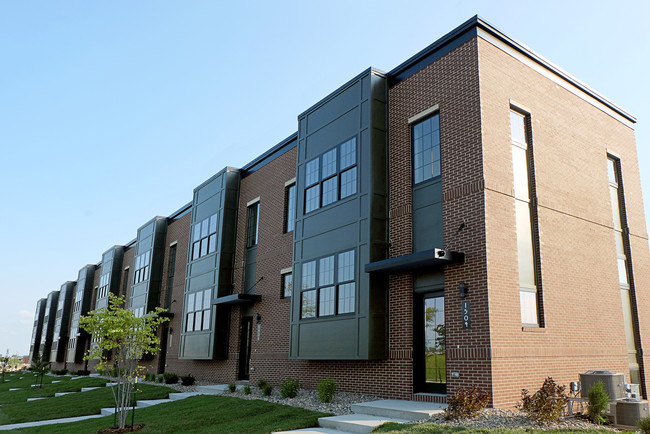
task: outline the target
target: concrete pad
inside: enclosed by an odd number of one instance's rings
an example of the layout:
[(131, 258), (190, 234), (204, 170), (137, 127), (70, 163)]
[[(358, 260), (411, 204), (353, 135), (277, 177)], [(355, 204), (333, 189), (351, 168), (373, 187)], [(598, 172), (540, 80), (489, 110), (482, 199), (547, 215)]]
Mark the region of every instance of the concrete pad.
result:
[(354, 413), (372, 415), (382, 417), (410, 420), (414, 420), (427, 419), (433, 415), (442, 413), (448, 404), (431, 403), (401, 400), (378, 400), (369, 402), (354, 404), (351, 405), (351, 409)]
[[(213, 395), (228, 394), (232, 392), (230, 392), (227, 384), (216, 384), (218, 385), (213, 385), (197, 386), (196, 391), (204, 394)], [(236, 385), (236, 390), (243, 390), (244, 386), (242, 385)]]
[(39, 400), (47, 399), (47, 397), (37, 397), (35, 398), (27, 398), (27, 402), (29, 402)]
[(21, 388), (10, 388), (9, 391), (14, 391), (21, 390)]
[(82, 387), (81, 390), (81, 392), (86, 392), (92, 390), (98, 389), (101, 387)]
[(89, 377), (98, 377), (101, 375), (98, 373), (93, 373), (89, 374)]
[(148, 407), (156, 405), (171, 402), (173, 401), (170, 399), (158, 399), (156, 400), (140, 400), (136, 401), (136, 407), (139, 408)]
[(113, 407), (109, 408), (102, 408), (101, 411), (101, 416), (105, 416), (114, 415), (115, 413), (115, 408)]
[(327, 417), (322, 417), (318, 419), (320, 426), (324, 428), (328, 428), (351, 433), (370, 433), (375, 428), (385, 423), (389, 422), (406, 423), (410, 421), (402, 419), (396, 419), (359, 414)]
[(102, 417), (102, 415), (88, 415), (86, 416), (82, 416), (66, 418), (40, 421), (21, 423), (6, 425), (0, 425), (0, 431), (36, 427), (49, 425), (56, 424), (76, 422), (78, 421)]
[(82, 376), (75, 376), (77, 377), (72, 377), (71, 380), (76, 380), (81, 379), (86, 377)]
[(181, 392), (177, 393), (170, 393), (169, 395), (169, 399), (173, 401), (175, 401), (185, 399), (189, 397), (194, 396), (202, 395), (202, 393), (196, 392)]
[(119, 383), (113, 382), (109, 382), (105, 384), (105, 387), (110, 387), (115, 386)]
[(59, 383), (63, 381), (61, 380), (55, 380), (51, 382), (52, 384), (57, 383)]
[(62, 392), (58, 393), (55, 393), (54, 396), (57, 397), (58, 397), (74, 393), (77, 393), (75, 392)]

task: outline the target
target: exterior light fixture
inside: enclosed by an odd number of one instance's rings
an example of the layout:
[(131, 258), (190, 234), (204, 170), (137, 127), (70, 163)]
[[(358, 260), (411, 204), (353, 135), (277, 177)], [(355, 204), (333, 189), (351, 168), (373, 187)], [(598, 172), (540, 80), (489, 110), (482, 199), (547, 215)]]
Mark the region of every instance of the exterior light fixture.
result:
[(465, 298), (467, 295), (469, 291), (469, 290), (466, 283), (463, 282), (459, 284), (459, 294), (460, 298)]

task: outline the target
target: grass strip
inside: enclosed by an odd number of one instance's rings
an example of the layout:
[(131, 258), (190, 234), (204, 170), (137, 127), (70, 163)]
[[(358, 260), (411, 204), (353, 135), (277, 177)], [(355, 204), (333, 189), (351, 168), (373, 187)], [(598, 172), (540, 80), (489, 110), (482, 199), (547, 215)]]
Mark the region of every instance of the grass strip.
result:
[[(114, 398), (110, 387), (104, 387), (99, 389), (71, 394), (54, 398), (34, 401), (7, 404), (0, 407), (0, 425), (37, 421), (96, 414), (100, 412), (101, 408), (114, 407)], [(166, 398), (172, 389), (166, 387), (141, 384), (137, 388), (141, 391), (135, 395), (137, 400)], [(74, 380), (75, 383), (83, 380)]]
[[(247, 433), (254, 434), (297, 429), (316, 426), (318, 418), (329, 414), (313, 412), (309, 410), (257, 400), (245, 400), (231, 397), (203, 395), (146, 408), (137, 409), (135, 415), (135, 424), (145, 424), (144, 428), (137, 433), (150, 433)], [(101, 429), (113, 426), (113, 416), (66, 424), (44, 426), (20, 430), (14, 432), (51, 434), (62, 433), (94, 433)]]
[[(107, 380), (101, 378), (91, 377), (70, 381), (70, 377), (53, 377), (43, 384), (42, 388), (32, 388), (33, 379), (26, 381), (27, 379), (12, 381), (5, 384), (12, 384), (11, 388), (22, 388), (19, 390), (9, 391), (9, 388), (5, 387), (0, 388), (0, 404), (25, 403), (27, 398), (46, 397), (53, 397), (55, 393), (70, 392), (79, 392), (82, 387), (100, 387), (105, 385)], [(51, 383), (57, 380), (61, 382)]]

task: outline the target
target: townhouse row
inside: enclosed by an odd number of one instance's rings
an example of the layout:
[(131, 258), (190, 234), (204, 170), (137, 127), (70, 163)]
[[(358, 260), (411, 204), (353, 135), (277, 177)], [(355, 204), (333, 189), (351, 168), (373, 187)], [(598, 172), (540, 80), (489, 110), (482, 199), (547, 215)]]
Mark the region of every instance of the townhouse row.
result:
[(647, 396), (646, 355), (650, 329), (650, 259), (634, 133), (636, 118), (570, 75), (478, 17), (472, 18), (386, 74), (370, 67), (298, 116), (298, 131), (240, 169), (227, 167), (194, 189), (193, 200), (168, 217), (155, 217), (138, 228), (135, 241), (107, 249), (99, 263), (82, 267), (77, 278), (37, 302), (31, 353), (47, 357), (56, 368), (86, 369), (82, 358), (91, 338), (79, 329), (79, 316), (106, 305), (109, 293), (125, 295), (130, 309), (140, 315), (160, 305), (172, 319), (160, 331), (162, 352), (146, 363), (151, 373), (174, 372), (213, 382), (254, 381), (263, 378), (277, 384), (290, 375), (312, 389), (321, 378), (335, 378), (341, 390), (398, 398), (442, 402), (459, 387), (478, 386), (490, 393), (495, 407), (510, 407), (519, 399), (521, 388), (536, 390), (548, 375), (566, 385), (591, 368), (620, 371)]

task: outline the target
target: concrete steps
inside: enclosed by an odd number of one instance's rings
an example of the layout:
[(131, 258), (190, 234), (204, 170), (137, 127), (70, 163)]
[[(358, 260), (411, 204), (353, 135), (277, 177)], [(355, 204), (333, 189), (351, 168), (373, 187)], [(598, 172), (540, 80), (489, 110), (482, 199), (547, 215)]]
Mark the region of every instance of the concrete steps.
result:
[(319, 427), (315, 427), (313, 428), (308, 428), (295, 430), (291, 431), (287, 431), (275, 432), (274, 434), (298, 433), (309, 434), (342, 434), (343, 432), (338, 430)]
[(447, 406), (446, 404), (441, 404), (421, 402), (397, 400), (380, 400), (363, 403), (360, 403), (351, 405), (351, 409), (354, 413), (371, 415), (412, 421), (416, 420), (427, 419), (433, 415), (442, 413)]
[(362, 414), (351, 414), (341, 416), (323, 417), (318, 419), (320, 427), (328, 428), (350, 433), (370, 433), (375, 428), (387, 422), (405, 423), (409, 420), (399, 419)]
[(81, 390), (81, 392), (85, 392), (101, 388), (102, 387), (82, 387)]
[(196, 392), (181, 392), (177, 393), (170, 393), (169, 395), (169, 399), (173, 401), (175, 401), (185, 399), (189, 397), (195, 396), (202, 395), (202, 393)]
[(157, 399), (155, 400), (140, 400), (136, 401), (136, 407), (139, 408), (143, 408), (161, 404), (171, 402), (173, 401), (170, 399)]
[(34, 398), (27, 398), (27, 402), (30, 402), (40, 400), (47, 399), (47, 397), (36, 397)]
[(60, 393), (56, 393), (55, 392), (54, 397), (58, 397), (70, 394), (77, 393), (75, 392), (58, 392)]
[(104, 416), (109, 416), (115, 414), (115, 408), (113, 407), (109, 408), (102, 408), (100, 412), (101, 415)]

